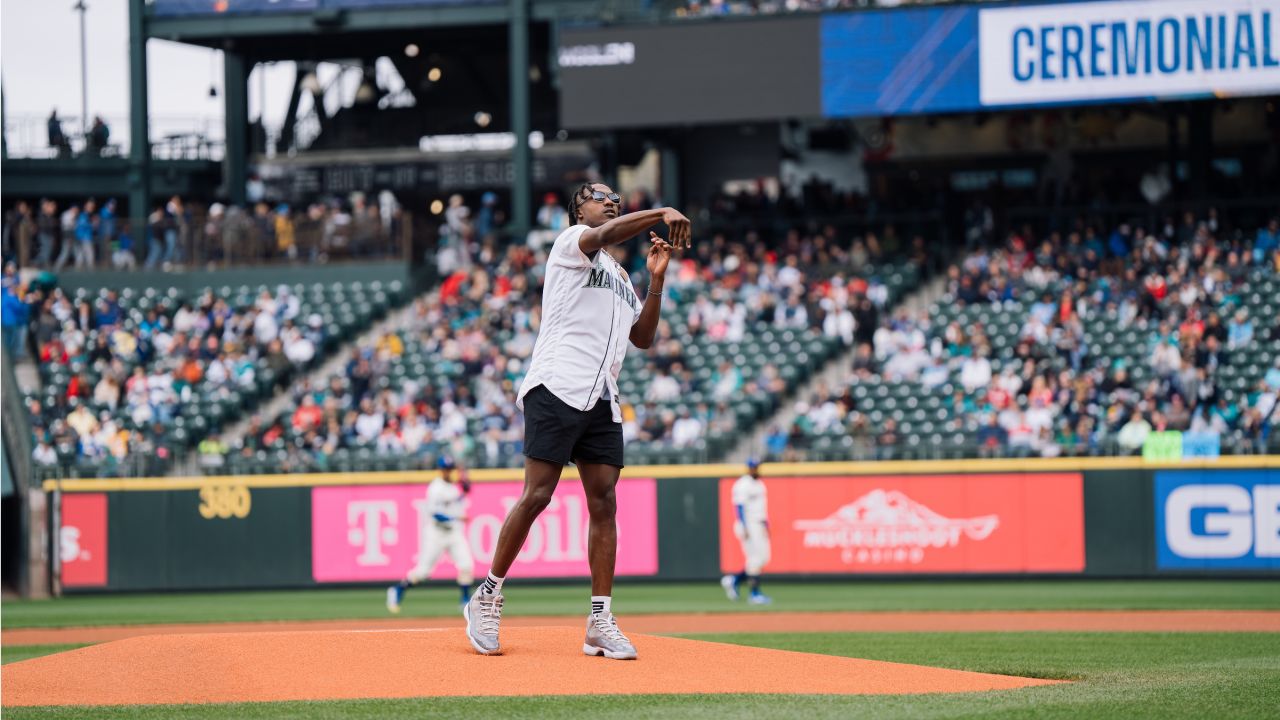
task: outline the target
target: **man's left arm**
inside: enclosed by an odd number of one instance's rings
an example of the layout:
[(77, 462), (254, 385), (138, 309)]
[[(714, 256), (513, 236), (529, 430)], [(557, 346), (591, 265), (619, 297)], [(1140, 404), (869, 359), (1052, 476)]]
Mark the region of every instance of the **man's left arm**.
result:
[(646, 349), (651, 346), (655, 337), (660, 315), (665, 274), (672, 251), (672, 246), (651, 231), (650, 236), (651, 245), (646, 264), (650, 274), (650, 281), (639, 317), (633, 324), (629, 336), (630, 342), (637, 348)]

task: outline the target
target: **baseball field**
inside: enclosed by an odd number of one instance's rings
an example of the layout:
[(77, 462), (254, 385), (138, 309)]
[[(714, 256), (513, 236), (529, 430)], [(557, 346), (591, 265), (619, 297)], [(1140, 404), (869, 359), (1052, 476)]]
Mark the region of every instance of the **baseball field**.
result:
[(715, 584), (628, 584), (615, 591), (615, 610), (641, 652), (637, 663), (584, 657), (579, 650), (586, 600), (582, 586), (508, 585), (503, 657), (476, 657), (464, 639), (452, 589), (415, 589), (398, 617), (386, 614), (379, 589), (193, 594), (76, 596), (50, 601), (3, 603), (3, 714), (15, 718), (348, 718), (473, 716), (478, 711), (530, 717), (922, 717), (1267, 717), (1280, 704), (1280, 581), (1169, 580), (1165, 581), (1045, 581), (772, 583), (773, 606), (730, 604)]

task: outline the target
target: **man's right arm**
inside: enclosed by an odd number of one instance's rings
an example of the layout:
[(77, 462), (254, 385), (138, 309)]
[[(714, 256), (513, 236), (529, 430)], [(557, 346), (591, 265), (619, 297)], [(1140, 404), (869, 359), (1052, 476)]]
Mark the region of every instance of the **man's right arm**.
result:
[(690, 247), (691, 231), (690, 221), (682, 214), (671, 207), (634, 212), (619, 216), (598, 227), (585, 229), (579, 238), (579, 246), (582, 252), (588, 256), (605, 247), (622, 243), (661, 222), (667, 224), (669, 229), (669, 241), (674, 248)]

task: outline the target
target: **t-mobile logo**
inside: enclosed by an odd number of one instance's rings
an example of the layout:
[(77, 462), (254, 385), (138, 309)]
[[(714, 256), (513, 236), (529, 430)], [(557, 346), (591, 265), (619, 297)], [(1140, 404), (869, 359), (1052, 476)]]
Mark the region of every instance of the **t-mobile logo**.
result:
[(383, 551), (383, 545), (395, 545), (398, 541), (398, 532), (395, 526), (399, 517), (395, 501), (357, 501), (349, 503), (347, 508), (348, 540), (349, 544), (362, 550), (356, 561), (357, 565), (368, 566), (388, 565), (390, 559)]

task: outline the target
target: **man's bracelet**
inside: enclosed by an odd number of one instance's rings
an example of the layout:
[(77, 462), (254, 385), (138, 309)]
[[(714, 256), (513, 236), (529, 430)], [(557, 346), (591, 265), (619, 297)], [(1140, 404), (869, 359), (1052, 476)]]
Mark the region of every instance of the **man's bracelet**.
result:
[(648, 294), (657, 296), (661, 297), (665, 294), (662, 292), (654, 292), (651, 287), (648, 290)]

